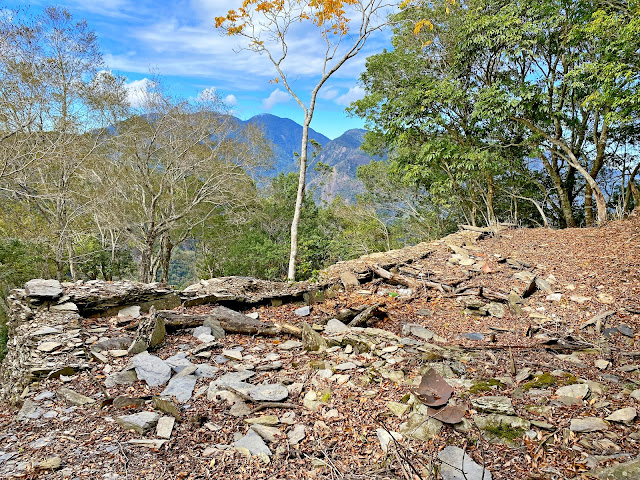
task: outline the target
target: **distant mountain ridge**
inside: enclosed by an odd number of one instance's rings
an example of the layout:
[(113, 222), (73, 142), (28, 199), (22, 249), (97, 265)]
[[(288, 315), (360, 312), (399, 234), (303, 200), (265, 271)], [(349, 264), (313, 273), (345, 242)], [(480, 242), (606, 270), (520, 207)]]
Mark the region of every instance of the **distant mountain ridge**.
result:
[[(315, 159), (311, 158), (312, 147), (309, 149), (308, 186), (314, 189), (314, 197), (318, 200), (332, 201), (338, 195), (348, 200), (355, 200), (355, 195), (363, 191), (363, 186), (356, 176), (357, 167), (370, 163), (374, 158), (360, 149), (366, 133), (365, 129), (352, 129), (333, 140), (310, 128), (309, 138), (314, 140), (322, 146), (320, 153)], [(266, 136), (274, 144), (274, 163), (272, 168), (264, 172), (268, 176), (272, 177), (282, 173), (298, 172), (298, 167), (294, 152), (299, 152), (302, 138), (302, 126), (290, 119), (278, 117), (270, 114), (261, 114), (242, 122), (244, 124), (258, 125), (262, 128)], [(320, 161), (331, 168), (327, 175), (322, 175), (314, 169)]]

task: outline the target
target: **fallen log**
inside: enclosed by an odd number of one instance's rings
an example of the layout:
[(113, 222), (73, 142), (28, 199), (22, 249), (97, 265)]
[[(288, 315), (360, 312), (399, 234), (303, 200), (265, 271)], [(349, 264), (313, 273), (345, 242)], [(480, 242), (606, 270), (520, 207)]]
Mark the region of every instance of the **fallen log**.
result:
[(354, 318), (348, 325), (350, 327), (357, 327), (365, 325), (373, 317), (382, 318), (386, 315), (386, 311), (381, 308), (382, 304), (377, 303), (366, 308)]
[(391, 283), (405, 286), (417, 290), (421, 287), (427, 287), (436, 289), (443, 293), (452, 291), (453, 290), (451, 286), (445, 284), (427, 280), (419, 279), (413, 279), (402, 275), (394, 274), (382, 268), (379, 264), (374, 264), (369, 267), (375, 274)]
[(287, 334), (298, 337), (302, 336), (301, 329), (293, 325), (285, 323), (268, 323), (253, 319), (241, 313), (222, 306), (218, 306), (213, 308), (209, 314), (199, 315), (195, 315), (179, 314), (172, 311), (164, 311), (158, 312), (158, 316), (164, 320), (166, 330), (171, 331), (188, 328), (194, 328), (203, 325), (206, 320), (210, 320), (217, 321), (226, 333), (268, 336), (276, 336), (282, 334)]

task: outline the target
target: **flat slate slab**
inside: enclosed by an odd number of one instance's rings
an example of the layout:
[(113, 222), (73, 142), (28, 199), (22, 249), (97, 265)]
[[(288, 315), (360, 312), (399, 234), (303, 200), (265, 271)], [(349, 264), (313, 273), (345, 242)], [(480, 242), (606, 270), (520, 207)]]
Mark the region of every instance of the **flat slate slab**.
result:
[(441, 466), (441, 474), (444, 480), (492, 480), (491, 472), (482, 466), (474, 462), (472, 458), (464, 452), (461, 448), (453, 446), (448, 446), (438, 453), (438, 457), (442, 463)]
[(169, 364), (157, 357), (145, 351), (136, 355), (132, 359), (132, 363), (135, 367), (135, 371), (139, 380), (146, 381), (149, 386), (152, 387), (158, 386), (168, 382), (171, 377), (172, 370)]
[(28, 297), (47, 299), (45, 298), (53, 299), (59, 297), (63, 292), (63, 288), (60, 282), (56, 280), (34, 279), (27, 282), (24, 287)]
[(116, 421), (126, 430), (133, 430), (140, 434), (142, 434), (154, 427), (160, 418), (160, 413), (146, 411), (145, 412), (117, 417)]
[(278, 402), (287, 398), (289, 394), (288, 390), (283, 384), (270, 384), (266, 385), (259, 385), (250, 389), (248, 393), (253, 400), (260, 401), (269, 401)]
[(257, 455), (261, 453), (265, 453), (267, 455), (271, 457), (272, 453), (262, 438), (254, 431), (250, 429), (246, 435), (239, 440), (233, 443), (235, 447), (245, 448), (253, 455)]
[(172, 395), (180, 403), (185, 403), (191, 398), (196, 382), (196, 377), (193, 375), (187, 375), (183, 376), (177, 376), (171, 379), (168, 385), (160, 395), (171, 397)]

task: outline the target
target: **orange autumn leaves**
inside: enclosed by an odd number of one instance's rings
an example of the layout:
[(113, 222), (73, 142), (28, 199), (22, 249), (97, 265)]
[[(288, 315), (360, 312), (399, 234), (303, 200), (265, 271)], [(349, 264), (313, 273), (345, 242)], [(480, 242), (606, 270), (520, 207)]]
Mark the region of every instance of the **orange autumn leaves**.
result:
[(229, 35), (244, 34), (245, 28), (252, 24), (253, 14), (258, 13), (272, 20), (276, 17), (284, 16), (295, 17), (301, 22), (306, 20), (310, 21), (318, 27), (326, 34), (345, 35), (348, 31), (349, 20), (345, 11), (345, 7), (358, 4), (358, 0), (275, 0), (271, 1), (257, 0), (244, 0), (241, 7), (235, 10), (229, 10), (226, 16), (215, 17), (215, 27), (223, 29)]

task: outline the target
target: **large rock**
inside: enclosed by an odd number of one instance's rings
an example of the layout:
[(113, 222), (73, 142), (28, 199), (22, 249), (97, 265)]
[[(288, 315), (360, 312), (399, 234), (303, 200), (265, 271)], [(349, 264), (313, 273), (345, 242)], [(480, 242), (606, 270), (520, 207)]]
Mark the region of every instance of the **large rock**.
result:
[(196, 382), (196, 377), (193, 375), (186, 375), (184, 376), (177, 376), (171, 379), (169, 383), (161, 395), (170, 397), (173, 396), (180, 403), (185, 403), (191, 398)]
[(59, 281), (55, 280), (34, 279), (27, 282), (24, 287), (27, 296), (30, 297), (40, 299), (54, 299), (60, 297), (63, 292), (63, 288)]
[(640, 457), (628, 462), (622, 463), (606, 468), (599, 468), (592, 471), (590, 475), (602, 480), (631, 480), (640, 478)]
[(423, 441), (427, 441), (437, 437), (443, 426), (442, 422), (418, 413), (412, 413), (406, 422), (401, 424), (399, 428), (399, 433), (405, 437)]
[(132, 358), (132, 363), (135, 367), (135, 371), (139, 380), (146, 381), (149, 386), (152, 387), (158, 386), (168, 382), (171, 377), (171, 368), (166, 362), (155, 356), (145, 352), (140, 353)]
[(129, 349), (129, 354), (137, 354), (147, 350), (152, 350), (162, 343), (166, 334), (165, 324), (162, 318), (155, 315), (150, 318), (143, 320), (140, 324), (135, 338)]
[(491, 472), (482, 466), (475, 463), (471, 457), (461, 448), (453, 446), (448, 446), (438, 453), (438, 457), (441, 462), (441, 474), (444, 480), (492, 480)]
[(126, 430), (133, 430), (140, 434), (142, 434), (156, 426), (160, 417), (159, 413), (146, 411), (140, 413), (117, 417), (116, 421)]

